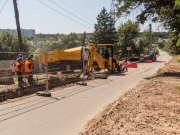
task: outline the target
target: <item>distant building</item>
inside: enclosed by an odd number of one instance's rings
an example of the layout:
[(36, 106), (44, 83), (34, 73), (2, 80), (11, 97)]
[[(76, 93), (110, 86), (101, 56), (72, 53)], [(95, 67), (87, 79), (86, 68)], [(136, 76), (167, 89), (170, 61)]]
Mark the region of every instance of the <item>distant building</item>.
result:
[[(35, 30), (33, 29), (21, 29), (21, 33), (22, 37), (25, 37), (30, 39), (34, 39), (35, 37)], [(16, 35), (17, 35), (17, 30), (15, 29), (0, 29), (0, 34), (4, 31), (10, 32), (11, 34)]]

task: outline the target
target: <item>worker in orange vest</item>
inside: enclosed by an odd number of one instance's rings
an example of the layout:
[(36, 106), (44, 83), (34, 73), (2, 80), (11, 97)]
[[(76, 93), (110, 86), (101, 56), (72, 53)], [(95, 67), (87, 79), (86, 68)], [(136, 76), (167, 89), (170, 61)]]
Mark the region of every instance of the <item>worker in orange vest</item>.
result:
[[(22, 54), (18, 54), (17, 58), (15, 62), (15, 64), (13, 64), (16, 68), (16, 62), (18, 62), (18, 58), (22, 58)], [(22, 62), (22, 64), (23, 64), (23, 63)]]
[(15, 68), (18, 78), (18, 86), (21, 87), (23, 82), (23, 78), (22, 74), (23, 70), (22, 58), (18, 58), (16, 62), (16, 68)]
[(29, 59), (25, 62), (25, 72), (28, 76), (28, 82), (30, 85), (33, 81), (33, 77), (32, 73), (33, 69), (33, 65), (31, 59), (27, 58)]

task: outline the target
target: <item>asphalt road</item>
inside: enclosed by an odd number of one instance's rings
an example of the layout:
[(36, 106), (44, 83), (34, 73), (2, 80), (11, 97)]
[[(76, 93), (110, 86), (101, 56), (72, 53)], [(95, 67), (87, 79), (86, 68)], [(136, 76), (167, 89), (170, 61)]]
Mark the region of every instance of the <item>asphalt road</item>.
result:
[(32, 95), (16, 101), (11, 100), (0, 104), (0, 135), (38, 135), (77, 135), (84, 130), (84, 125), (102, 110), (109, 103), (113, 101), (126, 92), (137, 85), (137, 84), (151, 76), (169, 60), (171, 59), (167, 53), (159, 51), (161, 55), (157, 58), (158, 61), (154, 63), (139, 63), (137, 69), (129, 69), (129, 71), (125, 73), (111, 75), (108, 79), (98, 79), (93, 81), (89, 81), (87, 86), (83, 86), (77, 85), (66, 88), (58, 88), (55, 90), (51, 91), (52, 97), (48, 98)]

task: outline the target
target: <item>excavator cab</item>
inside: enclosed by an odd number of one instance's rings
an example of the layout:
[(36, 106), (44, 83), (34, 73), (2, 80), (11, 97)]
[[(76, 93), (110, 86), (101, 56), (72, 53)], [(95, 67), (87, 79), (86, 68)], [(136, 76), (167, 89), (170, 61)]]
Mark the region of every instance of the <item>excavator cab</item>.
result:
[(114, 48), (113, 44), (98, 44), (98, 49), (99, 49), (101, 53), (100, 53), (104, 59), (105, 61), (105, 65), (107, 69), (111, 72), (114, 72), (117, 68), (118, 73), (119, 72), (121, 71), (121, 67), (120, 67), (117, 57), (114, 57)]
[(122, 66), (119, 62), (117, 58), (117, 57), (114, 56), (113, 52), (114, 48), (113, 44), (98, 44), (98, 45), (91, 43), (89, 47), (90, 51), (90, 56), (88, 61), (88, 65), (89, 69), (91, 68), (92, 70), (92, 68), (96, 71), (100, 71), (102, 69), (108, 69), (109, 72), (113, 72), (117, 70), (119, 72), (123, 71), (122, 70)]

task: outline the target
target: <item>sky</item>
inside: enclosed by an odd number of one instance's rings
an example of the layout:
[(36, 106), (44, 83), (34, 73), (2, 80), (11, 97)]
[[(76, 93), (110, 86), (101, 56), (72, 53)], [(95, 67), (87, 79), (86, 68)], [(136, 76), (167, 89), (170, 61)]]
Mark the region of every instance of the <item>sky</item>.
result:
[[(37, 35), (38, 33), (51, 34), (58, 34), (56, 33), (63, 34), (68, 34), (72, 32), (78, 33), (82, 33), (85, 31), (86, 33), (90, 33), (94, 31), (94, 26), (97, 22), (96, 18), (103, 8), (104, 6), (109, 13), (111, 6), (111, 1), (113, 0), (17, 0), (18, 5), (20, 25), (22, 29), (35, 29)], [(0, 0), (0, 29), (16, 29), (15, 15), (14, 14), (13, 0)], [(129, 19), (133, 21), (135, 21), (135, 16), (134, 14), (126, 18), (119, 18), (117, 22), (116, 23), (116, 27), (118, 27), (120, 23), (127, 21)], [(160, 25), (158, 24), (152, 24), (152, 31), (163, 31), (163, 28), (159, 29), (156, 28)], [(142, 31), (149, 28), (149, 22), (144, 23), (146, 24), (140, 26), (141, 31)], [(4, 3), (6, 5), (3, 7)]]

